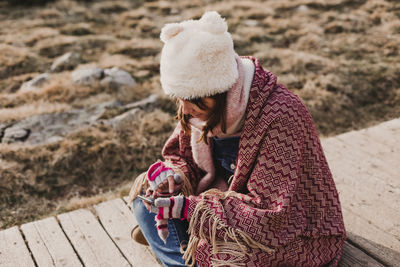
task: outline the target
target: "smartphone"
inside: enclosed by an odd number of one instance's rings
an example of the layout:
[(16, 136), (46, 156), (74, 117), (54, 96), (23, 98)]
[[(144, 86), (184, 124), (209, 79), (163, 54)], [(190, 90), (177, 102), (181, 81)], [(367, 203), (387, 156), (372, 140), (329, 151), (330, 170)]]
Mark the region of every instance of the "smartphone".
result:
[(150, 204), (154, 204), (154, 199), (149, 197), (141, 196), (143, 195), (138, 195), (139, 198), (149, 203)]

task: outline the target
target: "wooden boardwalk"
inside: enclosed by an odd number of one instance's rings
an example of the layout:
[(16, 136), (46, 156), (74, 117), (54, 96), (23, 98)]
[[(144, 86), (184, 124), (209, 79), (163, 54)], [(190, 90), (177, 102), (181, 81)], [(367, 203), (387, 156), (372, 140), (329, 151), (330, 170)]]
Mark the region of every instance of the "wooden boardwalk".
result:
[[(395, 119), (367, 129), (347, 133), (322, 140), (326, 155), (334, 176), (342, 204), (345, 222), (350, 238), (346, 244), (340, 266), (398, 266), (400, 262), (400, 125), (400, 119)], [(132, 241), (130, 237), (130, 231), (137, 224), (134, 217), (123, 199), (116, 199), (95, 205), (89, 209), (81, 209), (25, 224), (0, 231), (0, 266), (124, 266), (160, 266), (149, 249)]]

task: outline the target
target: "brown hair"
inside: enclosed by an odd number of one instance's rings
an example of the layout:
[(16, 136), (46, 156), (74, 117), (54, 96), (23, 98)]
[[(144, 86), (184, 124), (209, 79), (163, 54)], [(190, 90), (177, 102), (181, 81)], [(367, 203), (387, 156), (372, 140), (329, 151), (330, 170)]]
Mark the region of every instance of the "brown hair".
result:
[[(219, 124), (221, 124), (221, 129), (223, 133), (226, 133), (226, 106), (227, 92), (217, 94), (209, 97), (215, 100), (215, 104), (213, 108), (208, 109), (204, 102), (204, 98), (198, 98), (186, 100), (196, 105), (203, 110), (207, 110), (209, 115), (206, 124), (202, 129), (202, 135), (198, 142), (203, 141), (208, 144), (207, 140), (207, 136), (208, 132), (215, 128)], [(185, 133), (190, 135), (191, 129), (189, 121), (192, 116), (183, 114), (183, 107), (177, 99), (178, 109), (175, 119), (179, 120)]]

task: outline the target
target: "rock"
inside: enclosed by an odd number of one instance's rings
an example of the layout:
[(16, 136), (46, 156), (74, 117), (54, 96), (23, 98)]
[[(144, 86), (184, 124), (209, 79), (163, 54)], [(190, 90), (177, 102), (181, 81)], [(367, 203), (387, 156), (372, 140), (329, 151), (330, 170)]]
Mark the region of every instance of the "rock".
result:
[(89, 114), (84, 110), (70, 110), (72, 111), (33, 116), (20, 121), (16, 123), (11, 127), (6, 129), (2, 142), (5, 143), (12, 143), (20, 141), (27, 143), (36, 145), (41, 144), (46, 144), (50, 142), (55, 142), (57, 137), (61, 137), (81, 126), (89, 125), (89, 120), (88, 122)]
[(140, 70), (134, 73), (135, 77), (135, 78), (140, 79), (145, 79), (149, 77), (151, 73), (150, 72), (149, 70)]
[[(88, 126), (99, 124), (99, 120), (106, 110), (112, 108), (119, 108), (122, 104), (118, 101), (109, 101), (94, 105), (86, 109), (76, 109), (64, 112), (38, 115), (27, 118), (13, 124), (13, 125), (0, 123), (0, 142), (5, 143), (11, 143), (23, 141), (26, 143), (36, 145), (54, 143), (62, 140), (64, 136), (80, 127), (90, 127)], [(4, 132), (4, 135), (2, 139), (2, 132)]]
[(140, 61), (134, 59), (126, 56), (126, 55), (117, 54), (111, 55), (107, 53), (105, 53), (100, 57), (98, 62), (96, 66), (103, 68), (103, 69), (116, 67), (124, 70), (135, 75), (133, 76), (136, 77), (136, 72), (141, 69), (141, 67), (139, 63)]
[(100, 80), (103, 77), (104, 73), (102, 69), (98, 68), (89, 68), (87, 69), (79, 69), (72, 72), (71, 74), (73, 82), (80, 84), (87, 85), (95, 82)]
[(176, 15), (180, 13), (180, 10), (176, 8), (171, 8), (170, 13), (168, 14), (172, 15)]
[(58, 72), (66, 70), (70, 70), (74, 68), (80, 63), (81, 63), (81, 58), (79, 54), (73, 52), (69, 52), (57, 58), (53, 63), (50, 69), (53, 72)]
[(259, 25), (257, 24), (259, 24), (257, 20), (249, 19), (248, 20), (244, 20), (243, 22), (246, 26), (251, 27), (255, 27)]
[[(12, 127), (12, 129), (29, 129), (30, 133), (28, 137), (23, 140), (19, 140), (31, 144), (42, 144), (47, 143), (50, 138), (54, 136), (63, 136), (67, 133), (74, 128), (78, 127), (79, 123), (76, 123), (82, 114), (79, 110), (75, 110), (71, 111), (51, 114), (46, 114), (34, 116), (27, 118), (16, 123)], [(2, 142), (12, 143), (19, 141), (14, 138), (6, 138), (10, 128), (8, 128), (6, 132)]]
[(29, 81), (24, 83), (19, 90), (21, 92), (26, 92), (34, 90), (40, 87), (47, 81), (48, 81), (51, 75), (48, 73), (43, 73), (30, 80)]
[(134, 108), (136, 109), (132, 109), (120, 115), (106, 121), (105, 120), (105, 124), (110, 126), (114, 128), (116, 130), (122, 130), (128, 127), (129, 127), (130, 122), (137, 119), (143, 111), (138, 108)]
[(28, 138), (31, 132), (31, 130), (30, 129), (20, 128), (17, 126), (13, 126), (11, 127), (6, 129), (4, 133), (4, 135), (2, 139), (2, 143), (8, 143), (6, 144), (24, 141)]
[(99, 120), (110, 110), (116, 109), (118, 110), (122, 105), (120, 101), (107, 101), (109, 102), (105, 102), (95, 105), (91, 106), (88, 110), (89, 115), (90, 113), (88, 120), (91, 123), (98, 123), (98, 119)]
[(157, 106), (156, 105), (158, 100), (158, 96), (154, 94), (153, 94), (148, 97), (139, 101), (131, 103), (128, 104), (121, 107), (122, 110), (128, 110), (136, 108), (146, 109)]
[(59, 136), (53, 136), (49, 138), (48, 139), (46, 143), (48, 144), (55, 143), (59, 142), (63, 140), (63, 137)]
[(305, 5), (300, 5), (299, 7), (298, 5), (297, 11), (300, 12), (308, 12), (309, 10), (309, 8)]
[(0, 123), (0, 144), (1, 142), (3, 137), (6, 129), (12, 125), (3, 124), (5, 123)]
[(121, 86), (132, 86), (136, 84), (136, 83), (133, 77), (127, 72), (116, 67), (112, 67), (114, 68), (104, 70), (104, 75), (105, 77), (101, 80), (101, 84), (110, 86), (112, 88), (117, 88)]

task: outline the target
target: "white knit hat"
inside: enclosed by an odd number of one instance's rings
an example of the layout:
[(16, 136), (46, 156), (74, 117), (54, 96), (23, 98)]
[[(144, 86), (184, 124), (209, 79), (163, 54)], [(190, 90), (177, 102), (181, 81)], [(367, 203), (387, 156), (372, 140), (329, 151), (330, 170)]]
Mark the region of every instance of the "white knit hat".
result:
[(160, 69), (161, 81), (162, 87), (166, 94), (175, 97), (186, 99), (190, 99), (209, 96), (228, 91), (230, 87), (234, 84), (238, 76), (237, 64), (235, 58), (235, 53), (231, 36), (227, 31), (227, 24), (223, 18), (215, 11), (211, 11), (203, 14), (200, 20), (189, 20), (178, 23), (166, 24), (162, 29), (160, 37), (164, 44), (161, 56)]

